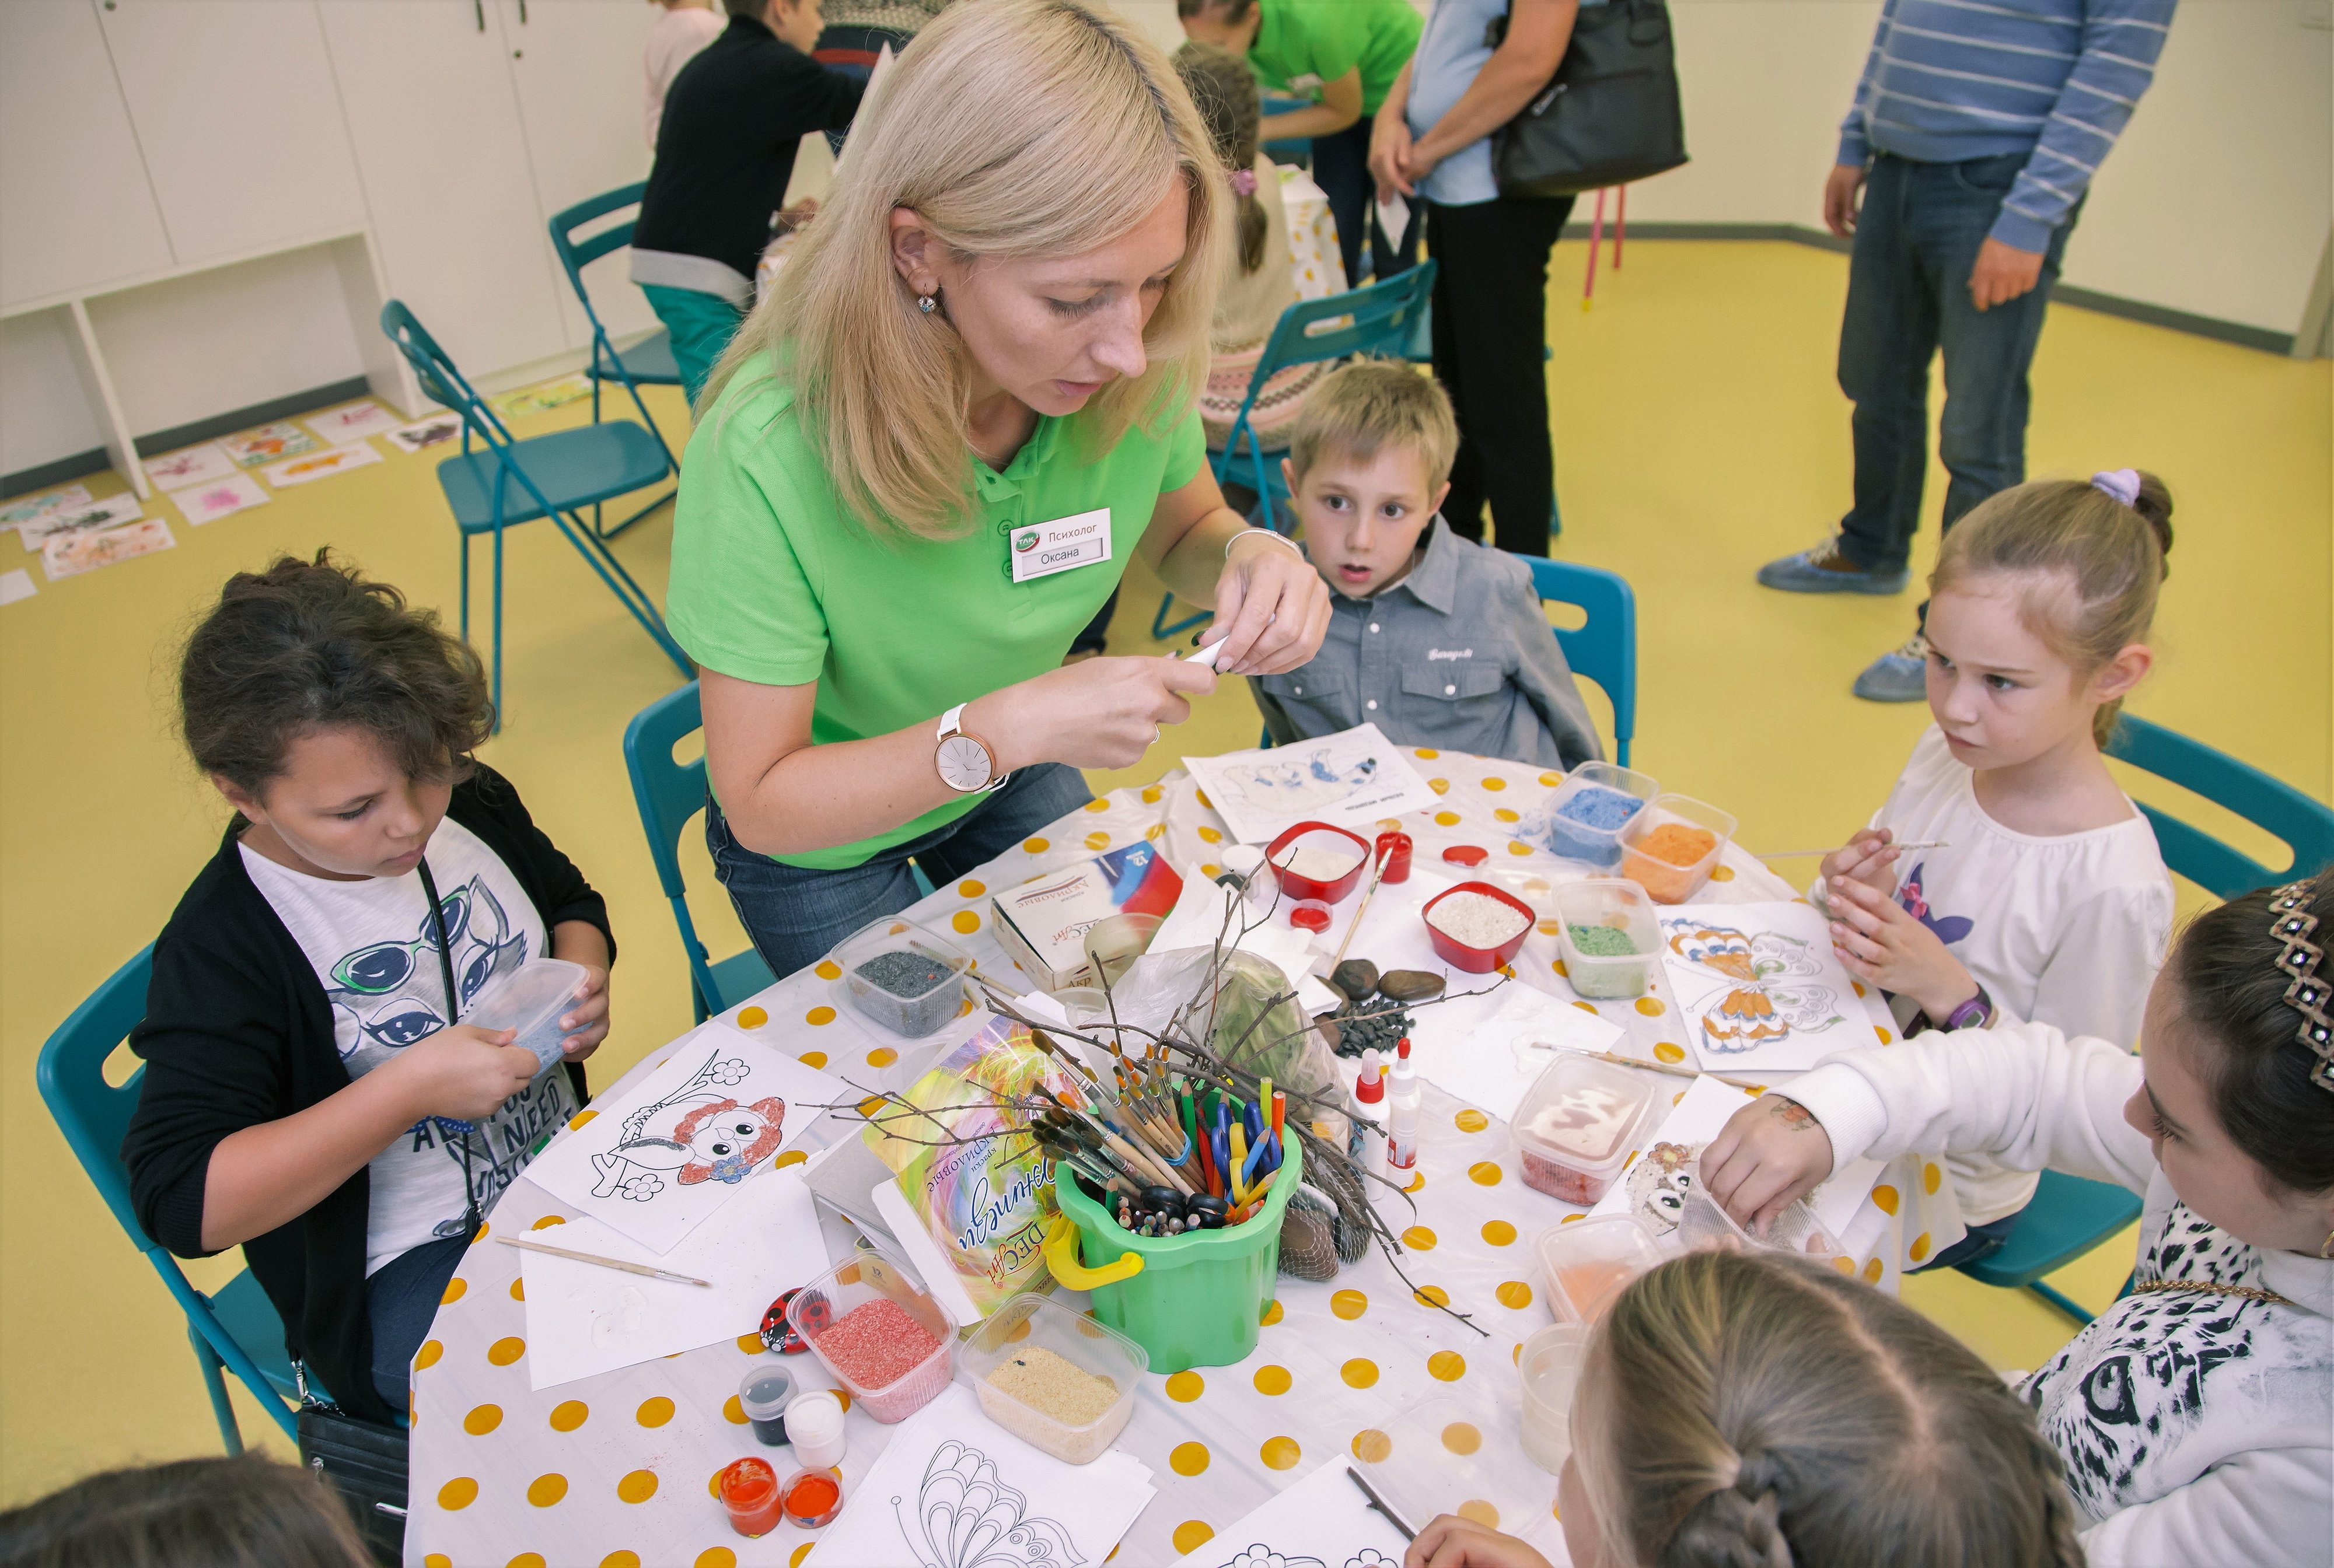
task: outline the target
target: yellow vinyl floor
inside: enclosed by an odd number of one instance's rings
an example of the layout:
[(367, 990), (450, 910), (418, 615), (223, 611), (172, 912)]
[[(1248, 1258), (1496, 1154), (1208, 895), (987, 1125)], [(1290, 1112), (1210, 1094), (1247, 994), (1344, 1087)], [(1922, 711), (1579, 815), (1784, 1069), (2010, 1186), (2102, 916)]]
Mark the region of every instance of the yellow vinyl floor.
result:
[[(229, 572), (327, 544), (454, 618), (458, 549), (428, 455), (388, 461), (275, 495), (272, 504), (193, 529), (159, 497), (148, 511), (171, 519), (177, 548), (55, 584), (0, 611), (0, 1505), (20, 1501), (96, 1467), (217, 1451), (217, 1438), (177, 1311), (80, 1172), (34, 1092), (34, 1059), (46, 1035), (89, 991), (151, 938), (216, 843), (227, 813), (174, 739), (175, 645)], [(1843, 256), (1783, 243), (1669, 242), (1633, 245), (1621, 272), (1602, 271), (1594, 312), (1577, 306), (1585, 245), (1561, 246), (1551, 287), (1553, 420), (1565, 530), (1557, 553), (1625, 572), (1638, 595), (1640, 676), (1635, 762), (1673, 788), (1727, 805), (1753, 851), (1838, 842), (1883, 799), (1926, 713), (1855, 702), (1847, 686), (1862, 664), (1907, 634), (1917, 597), (1797, 599), (1754, 586), (1758, 563), (1818, 540), (1845, 508), (1850, 476), (1847, 412), (1832, 371), (1846, 272)], [(2038, 476), (2136, 464), (2164, 474), (2176, 496), (2178, 539), (2158, 630), (2162, 663), (2133, 709), (2236, 754), (2323, 799), (2334, 784), (2329, 682), (2329, 369), (2062, 306), (2053, 311), (2036, 367), (2030, 467)], [(678, 680), (674, 670), (546, 524), (510, 538), (505, 728), (483, 755), (519, 783), (536, 818), (609, 896), (622, 946), (603, 1082), (690, 1024), (682, 956), (641, 838), (619, 749), (626, 720)], [(2040, 1304), (1949, 1275), (1909, 1280), (1904, 1293), (2001, 1367), (2037, 1365), (2070, 1331)], [(1154, 776), (1181, 754), (1253, 746), (1259, 726), (1242, 682), (1230, 681), (1139, 768), (1095, 779), (1097, 788)], [(700, 927), (720, 954), (743, 945), (696, 841), (688, 864)], [(623, 536), (617, 552), (660, 600), (670, 535), (669, 508)], [(1112, 651), (1144, 653), (1158, 589), (1137, 566), (1129, 572)], [(2068, 1270), (2061, 1284), (2095, 1305), (2110, 1297), (2131, 1257), (2127, 1237)], [(238, 1392), (245, 1434), (282, 1452), (273, 1428)], [(527, 435), (580, 422), (580, 403), (523, 420)], [(216, 1287), (238, 1266), (232, 1256), (188, 1265), (198, 1286)], [(1933, 470), (1923, 556), (1931, 547), (1943, 475)], [(2135, 782), (2135, 793), (2185, 812), (2175, 793)], [(676, 427), (685, 419), (676, 394), (653, 405)]]

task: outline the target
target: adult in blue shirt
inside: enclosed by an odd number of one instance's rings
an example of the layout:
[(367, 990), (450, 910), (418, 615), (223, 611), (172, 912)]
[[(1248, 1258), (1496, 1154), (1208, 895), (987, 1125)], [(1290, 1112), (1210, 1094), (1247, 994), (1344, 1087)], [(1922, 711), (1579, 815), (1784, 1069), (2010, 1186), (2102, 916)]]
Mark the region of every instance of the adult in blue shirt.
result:
[[(1923, 501), (1930, 364), (1942, 348), (1947, 390), (1939, 453), (1949, 476), (1941, 531), (1994, 493), (2024, 482), (2030, 368), (2065, 247), (2092, 179), (2149, 83), (2172, 17), (2175, 0), (2022, 0), (2014, 7), (1967, 5), (1959, 0), (1886, 0), (1826, 186), (1824, 208), (1830, 232), (1854, 241), (1838, 361), (1838, 382), (1854, 404), (1854, 501), (1833, 538), (1760, 568), (1760, 582), (1786, 592), (1892, 594), (1904, 591)], [(1909, 641), (1867, 666), (1853, 684), (1856, 696), (1885, 703), (1924, 700), (1929, 649), (1918, 627)]]
[[(1544, 363), (1547, 265), (1573, 199), (1501, 197), (1492, 173), (1489, 134), (1510, 120), (1550, 81), (1569, 41), (1579, 0), (1438, 0), (1413, 59), (1390, 91), (1374, 122), (1370, 162), (1381, 198), (1396, 191), (1425, 205), (1427, 245), (1439, 265), (1432, 291), (1432, 368), (1452, 399), (1461, 438), (1442, 515), (1453, 530), (1471, 540), (1482, 538), (1488, 502), (1497, 546), (1520, 555), (1547, 555), (1552, 508), (1553, 465)], [(1494, 46), (1491, 28), (1503, 17), (1509, 22), (1503, 40)]]

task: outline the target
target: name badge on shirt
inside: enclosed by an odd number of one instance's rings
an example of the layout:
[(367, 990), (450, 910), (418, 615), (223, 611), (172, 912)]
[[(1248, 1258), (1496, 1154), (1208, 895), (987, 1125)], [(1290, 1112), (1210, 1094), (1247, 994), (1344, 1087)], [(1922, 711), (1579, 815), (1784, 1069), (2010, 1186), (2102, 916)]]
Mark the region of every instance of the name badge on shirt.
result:
[(1108, 561), (1112, 556), (1112, 531), (1108, 506), (1010, 531), (1008, 536), (1011, 579), (1018, 584), (1076, 568)]
[(1288, 79), (1288, 87), (1290, 92), (1299, 94), (1317, 92), (1324, 85), (1323, 78), (1316, 73), (1307, 72), (1293, 76)]

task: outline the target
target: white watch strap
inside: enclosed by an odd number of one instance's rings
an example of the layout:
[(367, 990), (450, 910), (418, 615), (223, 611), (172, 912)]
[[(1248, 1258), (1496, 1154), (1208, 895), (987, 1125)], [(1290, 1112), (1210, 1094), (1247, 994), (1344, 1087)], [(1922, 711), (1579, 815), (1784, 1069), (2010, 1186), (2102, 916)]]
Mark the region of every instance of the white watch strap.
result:
[(937, 738), (942, 739), (958, 731), (961, 714), (967, 704), (960, 703), (947, 711), (941, 717), (937, 733)]

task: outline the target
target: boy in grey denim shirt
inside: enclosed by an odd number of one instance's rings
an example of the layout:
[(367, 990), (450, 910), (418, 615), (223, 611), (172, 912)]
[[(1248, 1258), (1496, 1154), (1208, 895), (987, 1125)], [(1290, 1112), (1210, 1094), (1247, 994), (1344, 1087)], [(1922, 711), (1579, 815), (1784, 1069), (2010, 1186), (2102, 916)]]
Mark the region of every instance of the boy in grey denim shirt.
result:
[(1458, 439), (1449, 398), (1437, 383), (1403, 364), (1375, 360), (1346, 366), (1319, 382), (1308, 397), (1282, 465), (1309, 559), (1333, 591), (1331, 624), (1317, 656), (1294, 672), (1251, 678), (1251, 689), (1273, 741), (1282, 745), (1373, 722), (1394, 742), (1502, 757), (1539, 767), (1567, 769), (1604, 754), (1523, 560), (1457, 537), (1439, 516)]

